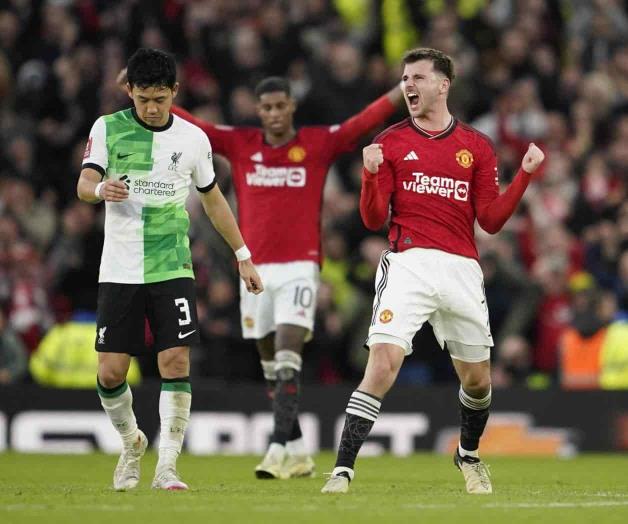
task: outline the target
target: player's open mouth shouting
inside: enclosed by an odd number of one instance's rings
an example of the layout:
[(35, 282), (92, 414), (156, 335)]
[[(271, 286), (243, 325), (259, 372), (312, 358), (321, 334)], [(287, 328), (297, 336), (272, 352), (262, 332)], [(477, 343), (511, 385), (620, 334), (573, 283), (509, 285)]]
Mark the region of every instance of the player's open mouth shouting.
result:
[(418, 107), (420, 99), (418, 93), (412, 91), (408, 91), (406, 94), (411, 109), (415, 109)]

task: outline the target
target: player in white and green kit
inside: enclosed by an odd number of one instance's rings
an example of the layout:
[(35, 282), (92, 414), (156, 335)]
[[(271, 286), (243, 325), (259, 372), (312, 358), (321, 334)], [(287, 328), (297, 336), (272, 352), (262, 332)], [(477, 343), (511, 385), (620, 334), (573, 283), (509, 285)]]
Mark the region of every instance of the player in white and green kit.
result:
[(128, 91), (135, 108), (100, 117), (92, 127), (77, 188), (79, 199), (93, 203), (106, 200), (105, 239), (100, 267), (96, 348), (99, 353), (98, 390), (102, 405), (122, 438), (123, 450), (114, 473), (115, 490), (128, 490), (138, 485), (140, 472), (139, 462), (147, 446), (147, 439), (137, 425), (132, 408), (132, 395), (126, 379), (131, 356), (144, 351), (144, 322), (148, 319), (153, 335), (162, 385), (159, 406), (161, 427), (158, 462), (152, 486), (159, 489), (175, 490), (188, 489), (177, 474), (176, 461), (181, 449), (190, 411), (191, 391), (189, 380), (189, 344), (199, 341), (191, 255), (188, 236), (189, 220), (185, 205), (192, 182), (198, 191), (207, 216), (236, 254), (240, 274), (249, 292), (259, 294), (263, 287), (232, 213), (215, 181), (210, 142), (199, 128), (169, 112), (178, 88), (173, 57), (159, 50), (139, 49), (127, 64)]

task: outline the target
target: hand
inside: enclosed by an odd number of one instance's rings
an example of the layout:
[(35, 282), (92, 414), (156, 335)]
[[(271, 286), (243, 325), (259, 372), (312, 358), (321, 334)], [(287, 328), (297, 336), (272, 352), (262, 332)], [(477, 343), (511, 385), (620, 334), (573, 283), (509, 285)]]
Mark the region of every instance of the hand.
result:
[(251, 259), (249, 258), (238, 263), (239, 274), (245, 284), (247, 291), (256, 295), (260, 294), (264, 288), (261, 280)]
[(370, 173), (375, 174), (379, 171), (379, 166), (384, 162), (382, 145), (376, 143), (368, 146), (363, 149), (363, 160), (364, 166)]
[(534, 172), (543, 161), (545, 157), (544, 153), (534, 143), (530, 143), (529, 147), (522, 160), (521, 165), (522, 169), (526, 172), (530, 174)]
[(127, 199), (129, 194), (126, 184), (122, 181), (118, 180), (107, 180), (101, 188), (99, 194), (102, 199), (106, 201), (113, 202), (119, 202), (123, 201)]

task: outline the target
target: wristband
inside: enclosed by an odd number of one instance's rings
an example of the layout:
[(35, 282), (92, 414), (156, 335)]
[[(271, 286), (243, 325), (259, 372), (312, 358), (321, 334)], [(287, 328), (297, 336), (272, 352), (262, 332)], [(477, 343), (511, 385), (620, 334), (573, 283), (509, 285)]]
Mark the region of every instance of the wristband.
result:
[(251, 253), (247, 246), (245, 245), (235, 251), (235, 255), (238, 262), (241, 262), (250, 258), (251, 258)]
[(104, 198), (100, 195), (100, 191), (105, 182), (99, 182), (95, 187), (94, 193), (96, 197), (102, 200)]

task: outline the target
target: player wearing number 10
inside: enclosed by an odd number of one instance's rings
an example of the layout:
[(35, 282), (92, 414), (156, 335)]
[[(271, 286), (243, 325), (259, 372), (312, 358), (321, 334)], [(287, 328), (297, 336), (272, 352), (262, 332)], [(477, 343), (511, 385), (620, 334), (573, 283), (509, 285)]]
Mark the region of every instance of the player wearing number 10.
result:
[(261, 297), (240, 293), (243, 338), (255, 339), (267, 385), (267, 394), (273, 400), (274, 430), (267, 454), (255, 470), (256, 477), (262, 479), (291, 478), (312, 475), (315, 465), (306, 452), (298, 419), (298, 402), (303, 344), (313, 331), (321, 253), (320, 248), (320, 218), (323, 187), (330, 167), (342, 153), (350, 151), (359, 139), (389, 118), (403, 98), (397, 86), (370, 104), (359, 113), (338, 125), (295, 128), (293, 123), (296, 101), (291, 95), (289, 83), (284, 78), (270, 77), (258, 83), (255, 91), (262, 128), (219, 126), (197, 119), (176, 106), (172, 111), (202, 128), (211, 141), (215, 151), (229, 159), (238, 203), (239, 224), (268, 290)]
[(138, 429), (132, 406), (132, 395), (126, 379), (131, 356), (144, 350), (144, 321), (148, 319), (154, 338), (162, 384), (159, 405), (161, 428), (158, 463), (152, 485), (156, 489), (185, 490), (188, 486), (178, 476), (176, 466), (190, 413), (191, 391), (189, 380), (189, 344), (199, 341), (192, 265), (188, 235), (189, 219), (184, 205), (192, 182), (197, 187), (206, 215), (237, 255), (239, 271), (247, 291), (258, 294), (263, 288), (234, 217), (215, 180), (210, 144), (205, 134), (195, 126), (169, 113), (178, 88), (173, 57), (157, 50), (139, 49), (128, 61), (126, 88), (135, 108), (99, 118), (92, 127), (77, 188), (79, 198), (90, 203), (106, 202), (105, 240), (100, 267), (96, 348), (99, 358), (97, 387), (102, 405), (123, 440), (123, 450), (114, 473), (113, 485), (117, 491), (136, 487), (140, 476), (139, 462), (147, 446), (146, 436)]

